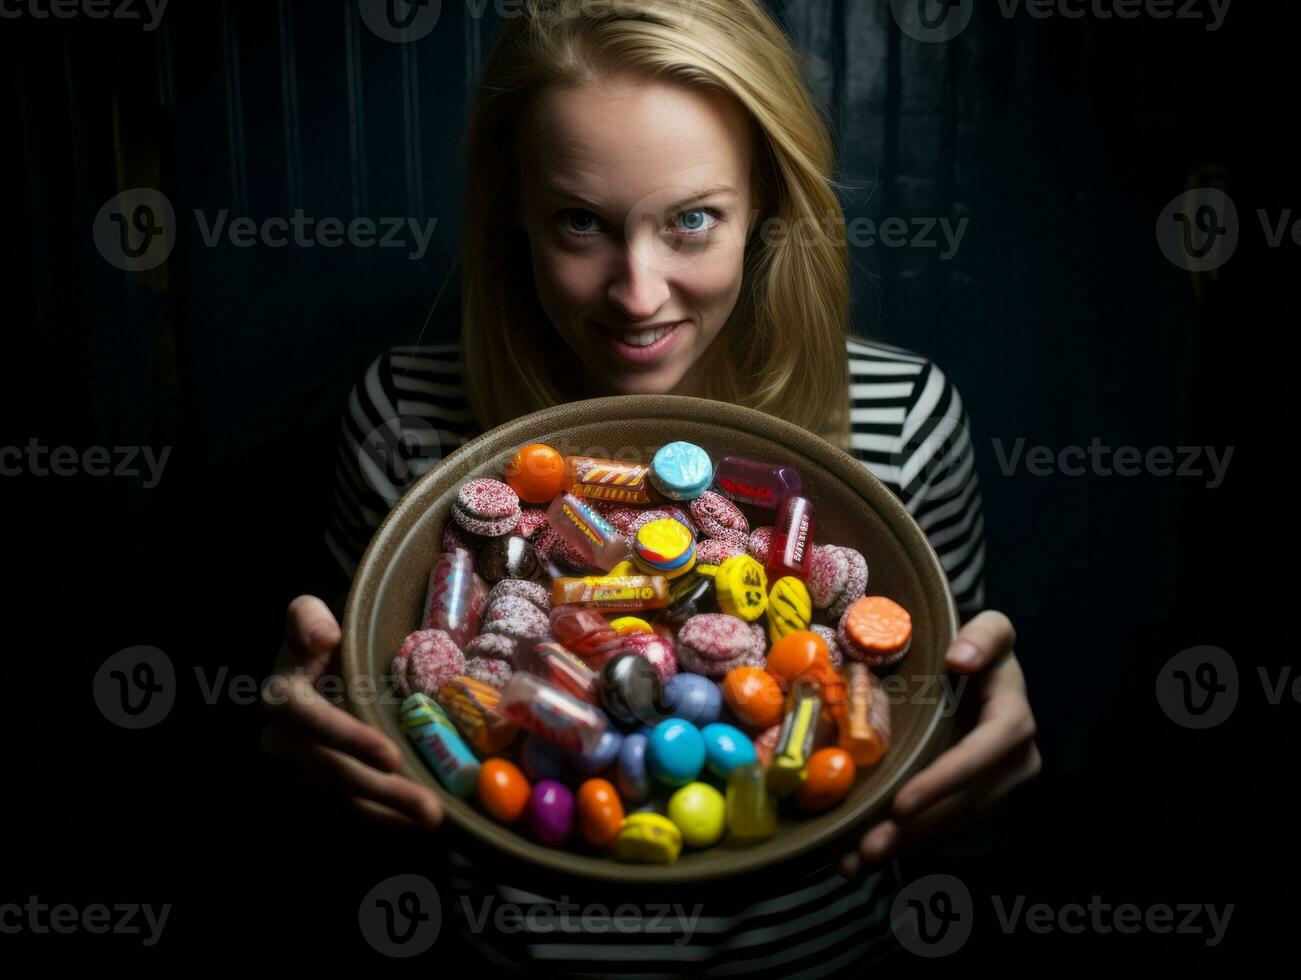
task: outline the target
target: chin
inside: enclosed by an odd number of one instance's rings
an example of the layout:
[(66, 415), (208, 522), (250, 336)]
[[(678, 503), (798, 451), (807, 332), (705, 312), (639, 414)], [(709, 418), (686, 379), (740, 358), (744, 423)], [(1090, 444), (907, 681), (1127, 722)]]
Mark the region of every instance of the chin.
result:
[(675, 370), (666, 372), (661, 370), (647, 373), (633, 373), (612, 375), (607, 379), (616, 394), (629, 395), (654, 394), (669, 394), (677, 385), (685, 372)]

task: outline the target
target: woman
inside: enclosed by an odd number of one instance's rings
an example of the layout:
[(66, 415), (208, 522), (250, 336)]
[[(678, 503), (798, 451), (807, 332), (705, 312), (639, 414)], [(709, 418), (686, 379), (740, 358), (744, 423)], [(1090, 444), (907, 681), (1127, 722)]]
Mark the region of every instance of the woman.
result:
[[(978, 487), (960, 398), (937, 367), (916, 354), (848, 338), (849, 277), (843, 218), (834, 193), (832, 145), (785, 37), (754, 0), (537, 0), (504, 22), (488, 60), (470, 121), (459, 347), (401, 347), (381, 354), (354, 389), (344, 416), (335, 515), (327, 540), (348, 576), (375, 526), (416, 473), (373, 450), (375, 433), (415, 447), (419, 471), (475, 433), (551, 404), (603, 394), (669, 392), (744, 404), (790, 420), (852, 452), (900, 496), (930, 536), (950, 576), (966, 624), (946, 656), (952, 670), (975, 675), (967, 690), (981, 699), (978, 724), (897, 793), (891, 814), (838, 863), (704, 909), (688, 943), (640, 935), (635, 964), (620, 955), (619, 937), (529, 930), (515, 955), (551, 970), (745, 971), (858, 968), (892, 946), (883, 910), (899, 876), (895, 853), (992, 806), (1040, 767), (1033, 720), (1007, 617), (981, 608), (983, 551)], [(335, 613), (320, 599), (302, 595), (289, 607), (286, 643), (266, 691), (266, 748), (370, 818), (393, 826), (436, 827), (442, 810), (434, 794), (401, 775), (397, 746), (314, 693), (340, 641)], [(459, 855), (457, 887), (494, 893), (481, 870)], [(498, 881), (495, 894), (512, 901), (547, 900)], [(479, 935), (484, 956), (498, 956), (501, 943)]]

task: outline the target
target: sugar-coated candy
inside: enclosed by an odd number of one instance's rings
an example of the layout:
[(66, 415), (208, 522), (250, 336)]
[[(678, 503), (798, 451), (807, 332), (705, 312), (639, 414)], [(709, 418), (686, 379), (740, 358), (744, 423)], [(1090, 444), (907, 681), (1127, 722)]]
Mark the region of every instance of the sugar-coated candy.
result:
[(551, 625), (549, 617), (527, 600), (514, 595), (503, 595), (494, 600), (485, 610), (481, 627), (482, 633), (499, 633), (516, 640), (541, 637), (549, 631)]
[(553, 607), (550, 617), (551, 631), (557, 642), (588, 661), (614, 652), (620, 649), (623, 639), (604, 617), (595, 611), (575, 606), (562, 605)]
[(548, 519), (551, 526), (574, 552), (572, 556), (562, 551), (560, 556), (568, 559), (576, 556), (578, 565), (589, 565), (606, 571), (627, 557), (628, 541), (624, 534), (616, 529), (604, 519), (597, 510), (568, 492), (555, 497), (548, 511)]
[(705, 762), (705, 744), (699, 729), (689, 722), (676, 718), (671, 718), (657, 724), (650, 733), (646, 756), (648, 769), (654, 778), (668, 785), (679, 786), (692, 781), (700, 774)]
[(724, 677), (721, 684), (721, 692), (732, 712), (745, 724), (760, 728), (767, 728), (780, 723), (783, 714), (784, 696), (776, 678), (765, 669), (749, 666), (732, 668)]
[(757, 759), (752, 740), (743, 732), (734, 726), (721, 722), (715, 722), (702, 727), (701, 732), (705, 745), (707, 768), (716, 775), (725, 778), (738, 766), (753, 764)]
[(487, 537), (493, 537), (510, 534), (520, 517), (520, 503), (518, 495), (508, 484), (494, 479), (482, 478), (468, 481), (461, 486), (452, 508), (452, 517), (461, 528), (471, 533)]
[(558, 578), (553, 581), (553, 601), (558, 604), (580, 605), (610, 611), (634, 611), (663, 608), (669, 604), (668, 580), (660, 574), (638, 574), (629, 576), (587, 576), (580, 578)]
[(464, 654), (445, 631), (438, 629), (423, 629), (410, 634), (404, 641), (397, 657), (406, 665), (402, 675), (410, 691), (424, 694), (432, 698), (443, 685), (453, 678), (463, 673), (465, 662)]
[(831, 665), (838, 670), (844, 665), (844, 657), (843, 652), (836, 638), (836, 630), (831, 627), (815, 623), (808, 628), (822, 638), (826, 646)]
[(772, 837), (777, 831), (777, 810), (776, 801), (767, 784), (765, 766), (757, 764), (740, 766), (733, 770), (728, 778), (726, 793), (726, 823), (729, 836), (741, 842), (754, 842)]
[(650, 521), (641, 526), (632, 540), (633, 561), (641, 568), (650, 574), (671, 578), (676, 578), (689, 572), (695, 563), (695, 544), (693, 534), (682, 522), (670, 517)]
[(519, 447), (508, 463), (505, 472), (506, 481), (522, 500), (532, 503), (547, 503), (559, 493), (564, 479), (564, 458), (556, 449), (540, 442)]
[[(868, 566), (863, 555), (855, 549), (842, 546), (824, 546), (830, 554), (831, 575), (830, 584), (818, 583), (826, 603), (818, 608), (824, 608), (831, 622), (837, 622), (851, 603), (864, 596), (869, 580)], [(818, 547), (815, 547), (814, 558), (810, 565), (809, 585), (812, 595), (815, 578), (828, 574), (826, 567), (828, 556), (824, 554), (823, 561), (819, 563)], [(819, 570), (819, 564), (825, 566)]]
[(610, 626), (622, 636), (638, 632), (650, 633), (654, 631), (648, 622), (635, 616), (621, 616), (610, 621)]
[(778, 744), (767, 769), (769, 787), (781, 797), (796, 790), (807, 778), (807, 764), (812, 751), (816, 725), (823, 705), (815, 685), (811, 691), (798, 686), (792, 690), (787, 709), (783, 718)]
[(670, 679), (664, 688), (664, 700), (668, 709), (674, 716), (688, 721), (698, 726), (705, 726), (717, 721), (721, 714), (723, 696), (718, 684), (706, 677), (693, 673), (680, 673)]
[(482, 756), (494, 755), (501, 752), (516, 740), (517, 730), (515, 726), (506, 722), (500, 708), (501, 692), (487, 684), (467, 676), (457, 676), (439, 689), (436, 700), (468, 743)]
[(748, 537), (745, 550), (762, 565), (766, 565), (769, 556), (773, 530), (773, 526), (761, 526), (753, 530)]
[(814, 508), (811, 499), (798, 495), (792, 495), (785, 498), (779, 506), (765, 565), (769, 577), (775, 579), (789, 574), (803, 580), (808, 577), (814, 542), (813, 538), (815, 525)]
[(545, 508), (536, 507), (522, 508), (520, 517), (511, 533), (530, 541), (550, 526)]
[(637, 727), (647, 724), (653, 724), (667, 715), (660, 681), (654, 668), (649, 662), (629, 651), (613, 657), (601, 668), (598, 685), (599, 700), (608, 716), (617, 724), (626, 727)]
[(912, 631), (910, 614), (901, 606), (884, 596), (865, 596), (852, 603), (845, 611), (839, 623), (837, 639), (847, 656), (875, 667), (889, 666), (903, 657), (910, 646)]
[(826, 747), (814, 751), (809, 758), (807, 765), (807, 777), (796, 793), (796, 803), (803, 810), (810, 812), (822, 812), (839, 802), (851, 789), (856, 773), (856, 766), (849, 753), (838, 747)]
[(539, 560), (531, 543), (523, 537), (513, 534), (509, 534), (491, 539), (479, 550), (476, 566), (484, 581), (495, 584), (505, 579), (531, 579), (540, 577), (543, 573)]
[(745, 548), (750, 530), (748, 521), (740, 509), (726, 497), (712, 491), (705, 491), (689, 505), (690, 514), (702, 534), (711, 539), (726, 543), (741, 549)]
[(488, 591), (487, 602), (488, 606), (501, 596), (509, 595), (525, 599), (535, 606), (544, 614), (549, 614), (553, 605), (550, 590), (538, 581), (508, 578), (499, 581)]
[(446, 632), (458, 647), (463, 647), (478, 630), (487, 599), (487, 587), (475, 570), (475, 559), (466, 551), (451, 551), (439, 555), (431, 569), (422, 618), (425, 629), (440, 629)]
[(546, 740), (572, 751), (588, 752), (595, 748), (607, 726), (606, 718), (598, 709), (549, 684), (531, 673), (519, 672), (514, 675), (501, 694), (501, 709), (507, 721)]
[(633, 653), (649, 663), (654, 669), (661, 684), (665, 684), (678, 674), (678, 661), (675, 644), (671, 634), (656, 631), (649, 633), (637, 632), (621, 637), (622, 641), (617, 648), (615, 655), (622, 653)]
[(768, 602), (767, 588), (768, 578), (764, 568), (758, 561), (746, 554), (727, 559), (720, 565), (714, 578), (715, 596), (720, 608), (723, 612), (749, 622), (755, 621), (765, 612)]
[(652, 812), (638, 812), (626, 816), (621, 829), (614, 842), (614, 852), (617, 859), (635, 862), (672, 863), (679, 857), (682, 845), (682, 836), (677, 826), (665, 816)]
[(802, 482), (797, 471), (793, 467), (768, 463), (728, 455), (720, 461), (715, 472), (715, 482), (730, 499), (768, 509), (775, 509), (785, 496), (802, 493)]
[(764, 643), (761, 630), (757, 635), (746, 622), (733, 616), (721, 613), (704, 613), (691, 617), (680, 628), (678, 636), (678, 656), (683, 669), (712, 678), (721, 678), (735, 666), (762, 666)]
[(671, 499), (685, 501), (694, 499), (709, 487), (713, 479), (713, 464), (707, 452), (697, 445), (683, 441), (674, 441), (661, 446), (652, 457), (650, 468), (650, 480), (657, 491)]
[(651, 784), (646, 764), (646, 751), (649, 737), (643, 732), (634, 732), (625, 735), (621, 744), (616, 766), (616, 781), (620, 794), (631, 804), (640, 804), (650, 796)]
[(490, 758), (481, 763), (478, 779), (478, 796), (487, 811), (498, 821), (508, 824), (515, 822), (523, 813), (529, 801), (531, 789), (528, 779), (514, 763), (502, 758)]
[(643, 513), (643, 509), (612, 501), (589, 499), (592, 506), (596, 508), (608, 522), (620, 531), (626, 533), (631, 523)]
[(552, 779), (544, 779), (534, 785), (527, 808), (529, 828), (537, 840), (551, 846), (559, 846), (567, 841), (573, 831), (575, 814), (575, 801), (573, 793), (564, 784)]
[(562, 488), (576, 496), (628, 503), (645, 504), (650, 502), (649, 466), (645, 464), (578, 456), (566, 456)]
[(847, 751), (857, 765), (866, 767), (876, 764), (889, 748), (891, 734), (890, 707), (883, 688), (866, 664), (854, 661), (848, 664), (845, 672), (846, 704), (845, 717), (839, 731), (838, 745)]
[(723, 795), (711, 785), (701, 782), (691, 782), (675, 791), (670, 797), (667, 806), (667, 816), (680, 831), (684, 843), (696, 847), (708, 847), (716, 843), (722, 838), (726, 825), (726, 805)]
[(482, 657), (466, 658), (463, 674), (501, 691), (514, 673), (511, 663), (505, 660)]
[(533, 735), (528, 735), (523, 739), (520, 750), (520, 765), (527, 777), (534, 782), (544, 779), (560, 779), (566, 770), (573, 755), (562, 748)]
[(445, 788), (455, 796), (464, 798), (470, 795), (477, 786), (480, 764), (441, 707), (427, 695), (417, 692), (405, 699), (401, 706), (401, 726)]
[(813, 609), (809, 593), (803, 581), (793, 576), (782, 576), (770, 587), (767, 614), (770, 641), (775, 643), (788, 633), (808, 629), (811, 622)]
[(588, 703), (596, 703), (599, 674), (582, 659), (558, 643), (546, 642), (535, 645), (530, 667), (546, 681)]
[(580, 785), (577, 796), (579, 825), (584, 838), (595, 847), (605, 847), (612, 843), (622, 828), (625, 814), (622, 802), (613, 785), (601, 778), (589, 778)]
[(497, 659), (512, 665), (515, 658), (517, 642), (513, 637), (497, 633), (480, 634), (468, 642), (464, 651), (468, 663), (469, 659)]

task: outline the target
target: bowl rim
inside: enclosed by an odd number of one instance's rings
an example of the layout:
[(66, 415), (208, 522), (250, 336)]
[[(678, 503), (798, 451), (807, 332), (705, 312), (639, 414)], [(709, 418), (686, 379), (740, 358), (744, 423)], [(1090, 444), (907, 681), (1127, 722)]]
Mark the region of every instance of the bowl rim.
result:
[[(897, 496), (860, 460), (815, 434), (788, 421), (748, 407), (693, 396), (652, 394), (607, 396), (559, 404), (516, 418), (468, 439), (411, 483), (381, 520), (356, 567), (344, 608), (340, 657), (346, 708), (359, 720), (373, 725), (380, 705), (357, 705), (351, 696), (353, 679), (366, 673), (359, 664), (364, 580), (383, 581), (388, 569), (375, 567), (380, 555), (398, 546), (397, 528), (431, 482), (447, 469), (481, 455), (479, 462), (470, 462), (469, 470), (512, 447), (539, 440), (511, 435), (521, 430), (561, 429), (574, 424), (572, 416), (581, 409), (585, 425), (604, 417), (704, 420), (722, 426), (750, 420), (751, 430), (796, 448), (849, 487), (866, 477), (872, 495), (864, 498), (897, 537), (921, 540), (920, 562), (912, 562), (922, 583), (938, 578), (943, 587), (943, 620), (935, 624), (937, 632), (951, 641), (959, 625), (958, 611), (947, 574), (927, 536)], [(780, 854), (765, 854), (763, 845), (727, 851), (735, 859), (724, 870), (678, 861), (667, 864), (627, 863), (546, 846), (529, 840), (514, 827), (495, 823), (467, 801), (450, 795), (405, 739), (399, 747), (419, 781), (433, 788), (444, 805), (444, 818), (479, 844), (543, 870), (606, 883), (680, 884), (737, 877), (789, 862), (825, 847), (828, 841), (845, 838), (869, 820), (874, 807), (844, 808), (822, 832), (789, 842)], [(940, 698), (925, 718), (921, 734), (894, 775), (878, 792), (877, 801), (886, 801), (933, 756), (948, 721)], [(367, 609), (377, 600), (372, 588)]]

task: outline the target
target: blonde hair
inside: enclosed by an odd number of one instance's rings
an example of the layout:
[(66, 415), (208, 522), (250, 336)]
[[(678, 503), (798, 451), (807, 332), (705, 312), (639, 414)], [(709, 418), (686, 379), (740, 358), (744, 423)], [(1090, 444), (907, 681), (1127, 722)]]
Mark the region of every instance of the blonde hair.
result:
[[(850, 284), (843, 214), (833, 189), (834, 152), (827, 126), (804, 84), (800, 59), (782, 32), (755, 0), (524, 0), (520, 13), (504, 20), (487, 58), (466, 133), (467, 184), (461, 257), (462, 317), (461, 346), (469, 401), (479, 423), (486, 428), (573, 398), (563, 383), (583, 371), (574, 353), (557, 338), (534, 289), (527, 239), (515, 230), (519, 175), (512, 150), (518, 121), (533, 94), (550, 83), (586, 84), (606, 73), (628, 72), (726, 92), (747, 111), (756, 139), (753, 190), (760, 213), (745, 252), (741, 291), (731, 316), (705, 354), (703, 395), (782, 417), (847, 449), (849, 424), (846, 330), (849, 320)], [(756, 233), (773, 226), (800, 231), (773, 236)]]

